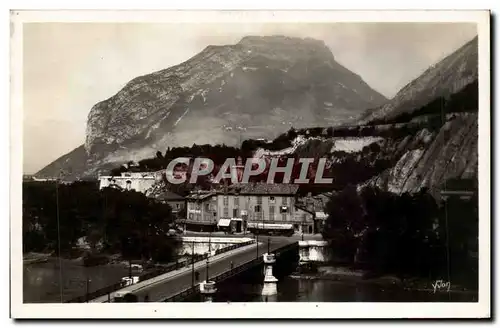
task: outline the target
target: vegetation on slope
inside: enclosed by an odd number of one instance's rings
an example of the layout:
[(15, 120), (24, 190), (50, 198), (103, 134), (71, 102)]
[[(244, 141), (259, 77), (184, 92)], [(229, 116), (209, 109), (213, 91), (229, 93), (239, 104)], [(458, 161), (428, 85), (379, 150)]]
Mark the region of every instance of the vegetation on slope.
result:
[(348, 187), (341, 192), (332, 196), (326, 207), (328, 217), (322, 236), (328, 241), (337, 260), (353, 266), (367, 269), (376, 275), (381, 274), (393, 274), (402, 278), (409, 277), (419, 277), (430, 280), (440, 279), (476, 289), (478, 281), (478, 204), (477, 193), (469, 200), (463, 200), (458, 197), (449, 199), (445, 202), (437, 202), (425, 189), (415, 194), (406, 193), (398, 195), (375, 188), (366, 188), (359, 194), (354, 187)]

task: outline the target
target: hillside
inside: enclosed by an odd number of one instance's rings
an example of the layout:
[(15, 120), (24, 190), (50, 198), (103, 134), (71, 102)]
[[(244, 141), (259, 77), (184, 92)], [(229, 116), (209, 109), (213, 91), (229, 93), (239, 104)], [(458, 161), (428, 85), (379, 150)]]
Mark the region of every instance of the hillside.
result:
[[(312, 191), (324, 191), (339, 190), (350, 184), (362, 188), (370, 184), (395, 193), (416, 192), (424, 188), (430, 189), (431, 193), (437, 196), (447, 182), (459, 180), (470, 181), (477, 187), (478, 153), (478, 84), (477, 78), (460, 88), (456, 86), (470, 80), (459, 74), (461, 83), (451, 79), (442, 80), (443, 66), (449, 72), (454, 74), (467, 66), (469, 71), (477, 75), (477, 68), (472, 68), (471, 55), (464, 55), (464, 51), (473, 54), (478, 52), (472, 48), (477, 44), (477, 39), (472, 41), (430, 69), (398, 93), (397, 98), (424, 105), (413, 107), (404, 102), (391, 101), (393, 109), (367, 124), (291, 130), (270, 142), (265, 140), (248, 140), (243, 143), (241, 154), (268, 159), (273, 157), (290, 158), (328, 158), (325, 176), (333, 177), (333, 184), (322, 186), (301, 186)], [(434, 92), (439, 96), (431, 97), (420, 92), (423, 79), (440, 90)]]
[(242, 138), (273, 138), (293, 126), (298, 128), (322, 125), (336, 125), (358, 116), (364, 110), (383, 104), (387, 100), (367, 85), (359, 76), (337, 63), (333, 55), (323, 41), (278, 36), (262, 37), (244, 37), (236, 45), (210, 46), (185, 62), (158, 72), (135, 78), (114, 96), (95, 105), (88, 115), (85, 145), (86, 157), (79, 150), (64, 156), (40, 171), (36, 176), (53, 176), (58, 173), (53, 168), (61, 169), (64, 176), (71, 178), (92, 175), (106, 167), (153, 156), (158, 150), (163, 151), (168, 147), (198, 144), (217, 144), (238, 145)]
[[(455, 179), (474, 181), (477, 188), (478, 152), (478, 120), (477, 37), (440, 62), (430, 68), (421, 76), (411, 82), (398, 93), (395, 98), (377, 110), (369, 110), (364, 116), (359, 125), (332, 132), (333, 138), (319, 138), (319, 140), (310, 140), (302, 147), (310, 150), (303, 155), (311, 155), (311, 148), (316, 156), (330, 156), (337, 179), (345, 180), (342, 186), (349, 183), (363, 186), (374, 185), (395, 193), (415, 192), (423, 188), (429, 188), (434, 194), (445, 186), (446, 182)], [(331, 151), (323, 152), (331, 146)]]

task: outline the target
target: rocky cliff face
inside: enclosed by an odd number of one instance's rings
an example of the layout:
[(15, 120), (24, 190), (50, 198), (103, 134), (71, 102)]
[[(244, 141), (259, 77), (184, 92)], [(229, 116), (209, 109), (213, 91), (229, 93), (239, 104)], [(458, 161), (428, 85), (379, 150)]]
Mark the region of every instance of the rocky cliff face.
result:
[(332, 165), (339, 168), (336, 172), (337, 179), (349, 176), (342, 184), (351, 183), (357, 184), (361, 188), (371, 185), (396, 193), (415, 192), (428, 187), (435, 195), (450, 179), (465, 179), (477, 181), (478, 161), (478, 122), (477, 37), (443, 60), (430, 68), (421, 76), (402, 89), (395, 98), (376, 110), (370, 110), (366, 113), (358, 126), (350, 126), (338, 131), (333, 130), (330, 134), (334, 136), (338, 134), (343, 136), (330, 138), (311, 138), (302, 148), (312, 150), (314, 155), (330, 157)]
[(365, 182), (362, 186), (371, 185), (396, 193), (411, 192), (416, 192), (423, 188), (427, 188), (432, 192), (437, 194), (447, 181), (454, 179), (477, 179), (478, 139), (477, 113), (457, 113), (447, 117), (444, 125), (439, 131), (431, 132), (424, 127), (415, 134), (394, 143), (393, 148), (401, 154), (393, 166)]
[[(400, 91), (390, 102), (374, 112), (370, 112), (365, 120), (375, 122), (420, 122), (422, 129), (399, 145), (404, 151), (394, 166), (369, 180), (366, 184), (375, 185), (394, 192), (413, 192), (425, 187), (435, 192), (444, 187), (447, 181), (454, 179), (477, 180), (478, 163), (478, 46), (477, 37), (432, 67)], [(429, 134), (429, 128), (434, 127), (435, 131)], [(416, 142), (419, 146), (406, 146)], [(429, 127), (425, 127), (426, 122)]]
[[(88, 116), (84, 156), (80, 149), (64, 156), (39, 172), (37, 176), (53, 176), (55, 167), (72, 176), (94, 175), (98, 169), (129, 161), (150, 157), (158, 150), (163, 151), (168, 147), (210, 143), (234, 145), (246, 138), (272, 138), (294, 126), (301, 127), (338, 124), (357, 116), (364, 110), (380, 105), (387, 100), (369, 87), (361, 78), (336, 62), (333, 55), (322, 41), (278, 36), (265, 37), (245, 37), (238, 44), (223, 46), (209, 46), (197, 55), (182, 64), (134, 79), (115, 95), (95, 105)], [(77, 169), (69, 163), (86, 162), (84, 169), (80, 164)]]

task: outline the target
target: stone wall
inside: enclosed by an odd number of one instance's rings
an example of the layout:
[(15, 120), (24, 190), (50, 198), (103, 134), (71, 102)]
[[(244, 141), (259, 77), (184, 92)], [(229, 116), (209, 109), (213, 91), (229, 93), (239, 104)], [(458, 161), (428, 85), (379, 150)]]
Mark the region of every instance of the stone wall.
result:
[(331, 258), (331, 253), (328, 247), (328, 242), (321, 240), (308, 240), (306, 241), (299, 241), (299, 255), (300, 259), (298, 260), (302, 263), (313, 262), (323, 262), (321, 263), (328, 262)]
[(179, 249), (178, 254), (181, 255), (189, 255), (194, 254), (198, 254), (202, 255), (210, 251), (214, 252), (219, 249), (225, 248), (233, 245), (250, 241), (253, 238), (237, 238), (199, 237), (182, 237), (182, 245)]

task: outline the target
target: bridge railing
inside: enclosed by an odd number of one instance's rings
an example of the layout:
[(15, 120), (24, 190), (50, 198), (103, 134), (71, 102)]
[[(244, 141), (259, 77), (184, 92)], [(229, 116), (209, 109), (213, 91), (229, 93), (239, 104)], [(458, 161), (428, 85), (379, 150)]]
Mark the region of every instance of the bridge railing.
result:
[[(247, 270), (263, 262), (263, 257), (259, 256), (236, 267), (225, 271), (215, 276), (210, 279), (216, 283), (218, 283)], [(180, 293), (173, 296), (164, 300), (164, 302), (176, 302), (181, 301), (190, 296), (198, 292), (199, 292), (199, 286), (194, 286), (186, 289)], [(289, 250), (298, 248), (298, 243), (292, 243), (276, 250), (274, 252), (277, 256), (282, 253), (289, 251)]]
[[(169, 264), (163, 267), (157, 268), (154, 270), (143, 274), (139, 276), (139, 282), (151, 279), (160, 275), (174, 271), (192, 265), (192, 263), (202, 261), (207, 259), (209, 255), (206, 253), (204, 254), (196, 254), (193, 256), (184, 260)], [(125, 287), (125, 286), (121, 281), (112, 285), (105, 287), (84, 295), (73, 298), (64, 303), (81, 303), (107, 295)], [(249, 245), (256, 241), (253, 240), (241, 243), (215, 250), (215, 255), (223, 253), (242, 247)]]

